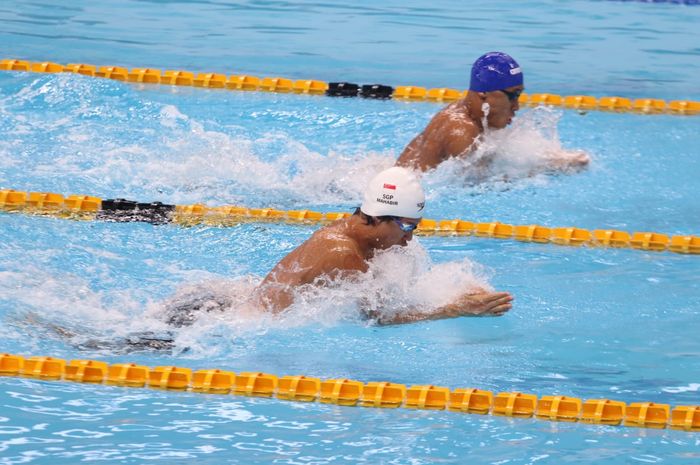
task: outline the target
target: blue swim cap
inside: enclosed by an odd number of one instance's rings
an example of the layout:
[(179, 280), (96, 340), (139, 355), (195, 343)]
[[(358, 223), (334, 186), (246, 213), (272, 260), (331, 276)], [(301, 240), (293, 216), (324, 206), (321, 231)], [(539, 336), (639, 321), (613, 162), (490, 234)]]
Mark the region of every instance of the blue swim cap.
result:
[(523, 74), (518, 64), (513, 58), (506, 54), (501, 52), (489, 52), (478, 58), (473, 64), (471, 72), (471, 80), (469, 90), (480, 92), (488, 92), (495, 91), (523, 84)]

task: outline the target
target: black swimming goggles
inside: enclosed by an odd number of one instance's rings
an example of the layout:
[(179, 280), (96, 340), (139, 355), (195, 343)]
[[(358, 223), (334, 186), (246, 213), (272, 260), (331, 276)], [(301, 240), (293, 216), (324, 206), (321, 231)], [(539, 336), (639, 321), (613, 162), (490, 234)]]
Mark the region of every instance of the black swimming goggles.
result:
[(501, 88), (500, 92), (503, 92), (511, 102), (517, 101), (522, 93), (524, 89), (520, 89), (513, 91), (509, 91), (502, 89)]

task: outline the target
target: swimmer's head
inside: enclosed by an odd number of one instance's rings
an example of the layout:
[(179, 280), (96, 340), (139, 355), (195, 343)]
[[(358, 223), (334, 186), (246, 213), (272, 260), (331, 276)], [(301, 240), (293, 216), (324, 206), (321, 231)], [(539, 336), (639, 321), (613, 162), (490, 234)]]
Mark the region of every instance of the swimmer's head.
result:
[(469, 90), (477, 92), (489, 92), (503, 90), (512, 87), (521, 86), (524, 84), (523, 73), (518, 63), (510, 56), (502, 52), (489, 52), (478, 58), (474, 63), (471, 70), (471, 78)]
[(425, 203), (425, 194), (419, 181), (412, 171), (401, 167), (392, 167), (377, 174), (369, 183), (365, 190), (364, 199), (360, 209), (362, 213), (371, 217), (390, 216), (403, 218), (420, 219), (423, 215)]
[[(507, 54), (500, 52), (490, 52), (478, 58), (472, 66), (470, 86), (470, 95), (481, 100), (481, 115), (486, 121), (489, 127), (495, 129), (501, 129), (510, 124), (515, 114), (519, 109), (519, 97), (524, 88), (524, 82), (522, 70), (516, 61)], [(488, 104), (488, 110), (484, 109)]]

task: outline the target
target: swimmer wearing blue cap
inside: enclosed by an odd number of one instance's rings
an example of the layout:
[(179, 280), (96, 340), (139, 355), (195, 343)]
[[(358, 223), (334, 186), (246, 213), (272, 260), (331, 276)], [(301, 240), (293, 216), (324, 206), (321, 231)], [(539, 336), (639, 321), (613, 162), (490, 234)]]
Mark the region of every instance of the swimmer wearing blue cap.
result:
[[(511, 122), (519, 108), (519, 97), (524, 89), (523, 73), (519, 64), (510, 56), (501, 52), (489, 52), (478, 58), (472, 66), (469, 91), (465, 97), (449, 105), (435, 115), (424, 131), (411, 141), (397, 160), (395, 165), (426, 171), (434, 168), (444, 161), (452, 157), (466, 157), (476, 148), (475, 140), (484, 132), (484, 120), (490, 129), (503, 129)], [(566, 152), (551, 167), (561, 169), (584, 166), (589, 163), (589, 157), (581, 152), (570, 153)]]

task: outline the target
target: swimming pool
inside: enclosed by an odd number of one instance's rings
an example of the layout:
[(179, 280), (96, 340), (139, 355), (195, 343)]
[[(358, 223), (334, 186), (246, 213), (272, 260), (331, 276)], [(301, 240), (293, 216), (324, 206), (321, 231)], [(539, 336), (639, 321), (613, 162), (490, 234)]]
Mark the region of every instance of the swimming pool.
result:
[[(515, 294), (515, 309), (501, 319), (462, 319), (386, 328), (367, 326), (352, 309), (356, 296), (373, 288), (331, 290), (281, 319), (207, 318), (177, 332), (174, 351), (125, 353), (107, 349), (78, 349), (73, 345), (94, 337), (112, 341), (135, 330), (162, 330), (156, 317), (166, 300), (197, 293), (243, 294), (283, 256), (312, 233), (313, 227), (252, 223), (233, 228), (156, 226), (136, 223), (77, 222), (2, 213), (0, 219), (4, 247), (0, 248), (0, 351), (158, 365), (170, 365), (423, 384), (637, 401), (698, 405), (698, 262), (694, 256), (621, 249), (577, 248), (474, 238), (423, 237), (404, 254), (387, 254), (379, 263), (381, 291), (388, 300), (435, 299), (474, 279)], [(461, 6), (439, 1), (429, 9), (386, 2), (383, 6), (269, 2), (125, 2), (60, 6), (9, 4), (0, 14), (7, 27), (0, 35), (6, 56), (27, 59), (279, 75), (294, 77), (464, 88), (468, 64), (486, 49), (506, 49), (523, 64), (529, 91), (699, 100), (695, 79), (699, 65), (692, 39), (700, 8), (680, 5), (582, 1)], [(392, 161), (439, 107), (429, 104), (131, 85), (68, 74), (50, 75), (0, 72), (0, 186), (9, 188), (179, 203), (236, 204), (285, 209), (352, 210), (367, 177)], [(425, 411), (348, 408), (265, 399), (59, 383), (0, 377), (3, 395), (0, 428), (0, 463), (73, 463), (77, 461), (247, 463), (479, 463), (590, 463), (694, 463), (698, 458), (697, 435), (677, 431), (605, 427)], [(460, 164), (449, 164), (426, 176), (428, 217), (697, 235), (698, 118), (530, 109), (523, 110), (508, 143), (495, 137), (500, 171), (484, 179), (463, 181)], [(592, 153), (591, 169), (571, 175), (536, 174), (542, 155), (559, 145)], [(77, 340), (65, 341), (45, 329), (47, 320), (79, 332)]]

